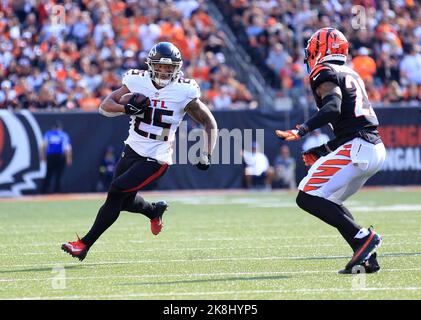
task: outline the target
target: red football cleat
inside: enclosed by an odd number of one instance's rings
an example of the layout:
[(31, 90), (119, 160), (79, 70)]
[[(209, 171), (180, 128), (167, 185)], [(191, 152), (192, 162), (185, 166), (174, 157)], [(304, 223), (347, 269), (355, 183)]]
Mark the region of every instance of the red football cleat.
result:
[(68, 242), (62, 245), (61, 249), (69, 254), (73, 257), (78, 258), (81, 262), (85, 258), (89, 249), (80, 239), (78, 235), (77, 236), (77, 241), (72, 242)]
[(162, 217), (164, 213), (168, 207), (168, 204), (164, 201), (160, 201), (156, 203), (153, 203), (154, 209), (156, 213), (156, 217), (150, 220), (151, 224), (151, 230), (152, 234), (157, 235), (161, 232), (163, 226), (163, 222)]

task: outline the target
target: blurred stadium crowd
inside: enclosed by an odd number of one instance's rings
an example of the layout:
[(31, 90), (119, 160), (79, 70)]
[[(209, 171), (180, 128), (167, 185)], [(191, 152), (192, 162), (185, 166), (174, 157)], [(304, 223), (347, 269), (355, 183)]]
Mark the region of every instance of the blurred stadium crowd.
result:
[[(96, 110), (102, 98), (121, 85), (121, 75), (130, 68), (145, 68), (146, 57), (153, 44), (159, 41), (170, 41), (180, 48), (183, 55), (185, 76), (195, 78), (201, 86), (204, 101), (214, 109), (255, 107), (256, 103), (247, 88), (236, 79), (235, 71), (225, 64), (225, 57), (222, 51), (224, 45), (223, 34), (217, 30), (213, 21), (205, 11), (200, 1), (161, 1), (153, 0), (131, 1), (116, 1), (94, 0), (64, 1), (38, 0), (37, 1), (3, 0), (0, 4), (0, 108), (59, 109), (71, 109)], [(54, 4), (62, 5), (65, 10), (64, 21), (60, 21), (60, 11), (53, 17), (50, 13)]]
[[(96, 110), (101, 99), (121, 84), (121, 75), (129, 68), (146, 68), (145, 62), (148, 50), (158, 41), (170, 41), (179, 47), (183, 55), (185, 76), (195, 78), (201, 87), (204, 101), (213, 109), (255, 108), (257, 104), (250, 92), (238, 79), (236, 72), (225, 63), (224, 34), (217, 30), (215, 23), (206, 11), (203, 1), (105, 0), (54, 1), (50, 0), (1, 0), (0, 5), (0, 108), (56, 109), (61, 110), (73, 109)], [(305, 103), (313, 100), (306, 84), (307, 74), (303, 61), (303, 48), (311, 34), (318, 28), (331, 26), (340, 28), (351, 42), (350, 63), (363, 76), (371, 102), (420, 104), (421, 98), (421, 6), (420, 1), (410, 0), (382, 1), (370, 0), (351, 1), (343, 0), (306, 1), (267, 0), (215, 0), (235, 34), (278, 95), (291, 97)], [(57, 3), (65, 8), (65, 22), (49, 14)]]
[(365, 82), (368, 95), (372, 102), (381, 102), (385, 104), (404, 102), (417, 106), (421, 101), (421, 2), (414, 0), (352, 0), (295, 1), (271, 0), (252, 1), (248, 0), (216, 0), (234, 32), (251, 55), (253, 60), (270, 81), (273, 87), (280, 89), (280, 93), (298, 98), (305, 96), (307, 76), (306, 68), (303, 64), (303, 48), (307, 45), (307, 41), (315, 30), (324, 27), (335, 27), (341, 30), (350, 42), (349, 64), (359, 73)]

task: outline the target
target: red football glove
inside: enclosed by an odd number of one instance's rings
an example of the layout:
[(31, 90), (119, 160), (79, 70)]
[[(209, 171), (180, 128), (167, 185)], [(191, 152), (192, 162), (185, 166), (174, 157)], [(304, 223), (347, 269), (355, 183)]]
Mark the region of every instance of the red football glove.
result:
[(286, 141), (295, 141), (301, 139), (301, 137), (307, 134), (309, 130), (308, 131), (308, 127), (304, 124), (300, 125), (297, 125), (295, 129), (285, 131), (277, 130), (275, 132), (279, 138), (280, 138)]
[(298, 140), (302, 137), (298, 134), (298, 130), (294, 129), (290, 130), (284, 131), (279, 130), (276, 130), (275, 132), (277, 136), (284, 140), (289, 141), (293, 141)]
[(311, 148), (308, 150), (302, 153), (302, 157), (303, 161), (306, 166), (311, 166), (321, 157), (325, 156), (331, 152), (330, 147), (326, 144), (324, 144), (319, 146)]
[(306, 167), (307, 166), (311, 166), (317, 161), (319, 157), (316, 155), (312, 153), (303, 153), (302, 156), (303, 161)]

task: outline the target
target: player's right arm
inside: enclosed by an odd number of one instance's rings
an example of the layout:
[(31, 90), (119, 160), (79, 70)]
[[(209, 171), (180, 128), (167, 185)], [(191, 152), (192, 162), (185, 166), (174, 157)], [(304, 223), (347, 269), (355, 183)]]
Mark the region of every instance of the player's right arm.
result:
[(328, 67), (323, 65), (321, 65), (314, 70), (310, 75), (310, 83), (313, 91), (321, 99), (321, 105), (317, 113), (304, 123), (300, 125), (295, 129), (285, 131), (277, 130), (276, 133), (279, 137), (287, 141), (291, 141), (298, 140), (309, 132), (328, 124), (329, 123), (335, 123), (341, 114), (342, 92), (339, 86), (339, 82), (335, 72)]
[(340, 87), (335, 83), (328, 81), (322, 83), (318, 86), (316, 90), (316, 94), (320, 97), (322, 101), (322, 105), (319, 111), (312, 117), (303, 124), (307, 127), (308, 132), (312, 131), (325, 125), (336, 122), (341, 113), (342, 93)]
[(119, 103), (120, 98), (125, 94), (130, 92), (130, 90), (124, 85), (123, 84), (120, 88), (110, 93), (101, 103), (99, 107), (99, 113), (105, 116), (109, 117), (113, 117), (125, 114), (125, 109), (124, 105), (120, 104)]

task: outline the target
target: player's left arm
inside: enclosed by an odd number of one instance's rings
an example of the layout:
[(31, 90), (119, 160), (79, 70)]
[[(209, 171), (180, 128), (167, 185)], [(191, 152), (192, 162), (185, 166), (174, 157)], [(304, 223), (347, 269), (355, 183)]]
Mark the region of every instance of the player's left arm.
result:
[[(206, 133), (205, 146), (205, 153), (202, 157), (208, 159), (207, 166), (202, 168), (198, 165), (199, 169), (208, 169), (210, 162), (210, 157), (215, 147), (217, 138), (217, 123), (214, 117), (211, 112), (208, 108), (199, 98), (195, 98), (186, 105), (185, 110), (190, 117), (195, 121), (203, 126)], [(206, 159), (200, 159), (199, 163), (206, 163)]]
[(316, 89), (316, 93), (322, 100), (322, 106), (316, 114), (304, 123), (296, 127), (296, 129), (286, 131), (276, 130), (276, 134), (281, 138), (287, 141), (291, 141), (298, 140), (309, 132), (322, 127), (329, 123), (335, 122), (340, 115), (341, 111), (342, 95), (340, 87), (336, 84), (330, 81), (327, 81), (320, 84)]

